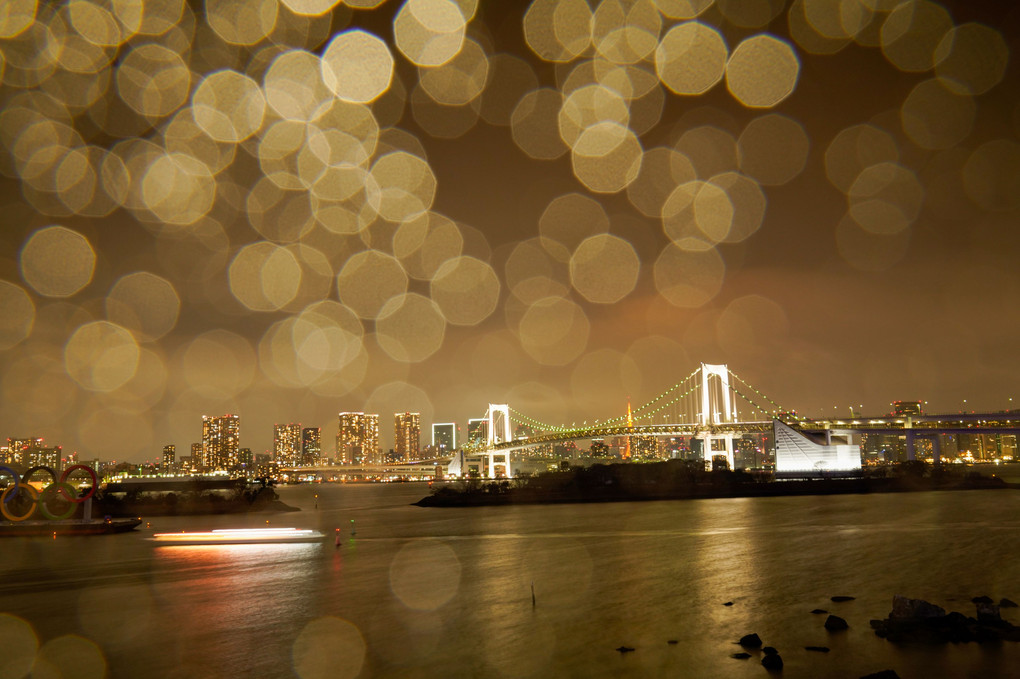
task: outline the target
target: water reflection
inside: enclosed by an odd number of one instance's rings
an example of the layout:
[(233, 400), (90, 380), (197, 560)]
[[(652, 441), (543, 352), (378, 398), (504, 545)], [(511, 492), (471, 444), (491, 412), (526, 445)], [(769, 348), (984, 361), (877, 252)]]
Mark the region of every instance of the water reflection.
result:
[[(782, 652), (786, 676), (859, 676), (890, 667), (901, 675), (1020, 677), (1011, 645), (998, 650), (971, 644), (932, 649), (899, 648), (874, 636), (867, 620), (887, 615), (893, 593), (927, 599), (973, 616), (973, 595), (1018, 598), (1020, 518), (1012, 491), (828, 497), (778, 498), (429, 510), (408, 505), (424, 491), (413, 483), (381, 486), (304, 486), (280, 488), (282, 500), (305, 510), (287, 519), (330, 535), (322, 544), (154, 546), (146, 532), (96, 538), (5, 541), (0, 552), (0, 634), (4, 658), (20, 662), (14, 676), (27, 676), (36, 658), (58, 666), (69, 649), (105, 663), (110, 677), (358, 676), (362, 677), (757, 676), (763, 671), (755, 658), (745, 664), (730, 658), (736, 639), (753, 631)], [(831, 635), (813, 608), (823, 608), (848, 620), (851, 629)], [(160, 518), (158, 531), (196, 528), (188, 517)], [(238, 526), (236, 517), (209, 517), (202, 528)], [(806, 645), (830, 646), (828, 655), (803, 651)], [(264, 525), (266, 516), (252, 515), (246, 525)], [(336, 526), (344, 526), (339, 547), (332, 540)], [(831, 602), (836, 594), (856, 596), (855, 601)], [(1004, 609), (1005, 617), (1019, 623), (1015, 609)], [(635, 648), (635, 653), (618, 654), (620, 645)], [(351, 536), (350, 519), (357, 519), (357, 536)]]

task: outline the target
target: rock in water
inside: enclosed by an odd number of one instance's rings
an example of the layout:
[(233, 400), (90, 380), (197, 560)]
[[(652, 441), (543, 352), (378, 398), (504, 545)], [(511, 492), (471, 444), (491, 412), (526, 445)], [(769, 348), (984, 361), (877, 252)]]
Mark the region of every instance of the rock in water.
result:
[(621, 646), (614, 650), (616, 650), (622, 654), (625, 653), (629, 652), (633, 652), (635, 649), (631, 647), (623, 646)]
[(756, 633), (752, 633), (742, 637), (738, 642), (740, 646), (751, 648), (760, 648), (762, 645), (762, 641)]
[(752, 656), (748, 653), (744, 652), (738, 652), (740, 653), (735, 653), (731, 655), (731, 658), (738, 659), (747, 659), (751, 657)]
[(999, 603), (1000, 608), (1013, 608), (1018, 607), (1018, 603), (1014, 602), (1007, 598), (1002, 598)]
[(722, 604), (724, 606), (733, 606), (733, 602), (731, 601), (729, 601)]
[(972, 598), (972, 603), (979, 604), (990, 604), (994, 602), (989, 596), (983, 595)]
[(861, 677), (860, 679), (900, 679), (899, 675), (895, 671), (891, 670), (884, 670), (879, 672), (866, 675)]
[(986, 623), (993, 623), (1001, 621), (1000, 606), (996, 604), (988, 602), (978, 602), (976, 605), (977, 618), (979, 622)]
[(836, 596), (832, 596), (830, 600), (833, 602), (843, 602), (855, 600), (855, 597), (849, 596), (838, 595)]
[(827, 614), (828, 612), (827, 610), (823, 609), (818, 609), (816, 608), (811, 611), (812, 614)]
[(997, 605), (978, 602), (979, 619), (971, 618), (957, 612), (945, 614), (942, 608), (921, 600), (914, 600), (896, 596), (894, 600), (893, 611), (887, 619), (870, 621), (871, 626), (879, 636), (895, 643), (924, 643), (933, 644), (979, 642), (1020, 641), (1020, 628), (1000, 619)]
[(831, 650), (827, 647), (821, 646), (806, 646), (804, 650), (827, 653)]
[(783, 661), (779, 653), (775, 654), (766, 655), (762, 658), (761, 663), (763, 667), (770, 671), (777, 671), (783, 669)]
[(765, 655), (778, 655), (778, 650), (775, 648), (770, 646), (766, 646), (761, 649)]
[(941, 607), (919, 599), (912, 599), (898, 595), (894, 595), (893, 600), (893, 608), (888, 617), (893, 620), (919, 620), (931, 618), (938, 618), (946, 615), (946, 611)]
[(830, 631), (848, 630), (848, 624), (846, 620), (838, 616), (833, 615), (829, 615), (823, 624), (825, 628)]

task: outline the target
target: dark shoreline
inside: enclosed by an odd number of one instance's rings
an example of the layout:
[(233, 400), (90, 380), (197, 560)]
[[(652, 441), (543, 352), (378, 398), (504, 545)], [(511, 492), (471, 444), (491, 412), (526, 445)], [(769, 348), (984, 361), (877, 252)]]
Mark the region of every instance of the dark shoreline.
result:
[(471, 481), (439, 487), (413, 505), (427, 507), (460, 507), (541, 504), (588, 503), (825, 495), (967, 490), (997, 490), (1020, 489), (1020, 484), (1010, 484), (997, 477), (989, 477), (974, 473), (964, 474), (942, 469), (931, 470), (926, 474), (919, 466), (910, 466), (891, 475), (872, 475), (855, 478), (822, 478), (760, 481), (743, 472), (703, 472), (673, 461), (640, 465), (630, 464), (601, 465), (564, 472), (552, 472), (520, 481)]

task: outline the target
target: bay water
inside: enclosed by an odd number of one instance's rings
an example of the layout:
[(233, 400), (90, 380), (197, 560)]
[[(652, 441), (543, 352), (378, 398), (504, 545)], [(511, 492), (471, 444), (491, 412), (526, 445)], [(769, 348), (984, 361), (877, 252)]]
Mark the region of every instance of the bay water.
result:
[[(867, 621), (889, 615), (893, 594), (923, 599), (974, 616), (974, 595), (1020, 600), (1020, 492), (1011, 490), (428, 509), (410, 504), (430, 491), (425, 483), (309, 484), (278, 488), (281, 499), (301, 512), (146, 519), (140, 530), (118, 536), (0, 539), (0, 678), (22, 677), (363, 677), (768, 677), (755, 650), (747, 660), (732, 659), (738, 638), (753, 631), (782, 654), (785, 677), (855, 677), (890, 668), (906, 679), (941, 677), (1020, 677), (1020, 643), (898, 646), (875, 636)], [(327, 535), (321, 542), (301, 544), (166, 546), (149, 539), (154, 532), (267, 526), (314, 528)], [(829, 633), (813, 609), (824, 609), (849, 621), (848, 631)], [(1020, 625), (1019, 609), (1002, 609), (1006, 619)], [(831, 602), (836, 595), (855, 597), (848, 602)], [(828, 647), (830, 652), (807, 651), (806, 646)]]

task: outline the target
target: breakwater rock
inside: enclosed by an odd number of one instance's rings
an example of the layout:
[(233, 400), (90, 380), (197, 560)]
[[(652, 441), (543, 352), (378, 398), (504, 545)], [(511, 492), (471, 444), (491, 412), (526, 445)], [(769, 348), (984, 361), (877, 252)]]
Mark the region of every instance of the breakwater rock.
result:
[(894, 595), (892, 611), (886, 619), (869, 621), (878, 636), (897, 643), (945, 644), (943, 643), (1020, 641), (1020, 628), (1002, 619), (999, 614), (999, 605), (981, 601), (976, 603), (977, 617), (970, 617), (958, 612), (947, 612), (941, 607), (923, 600)]

